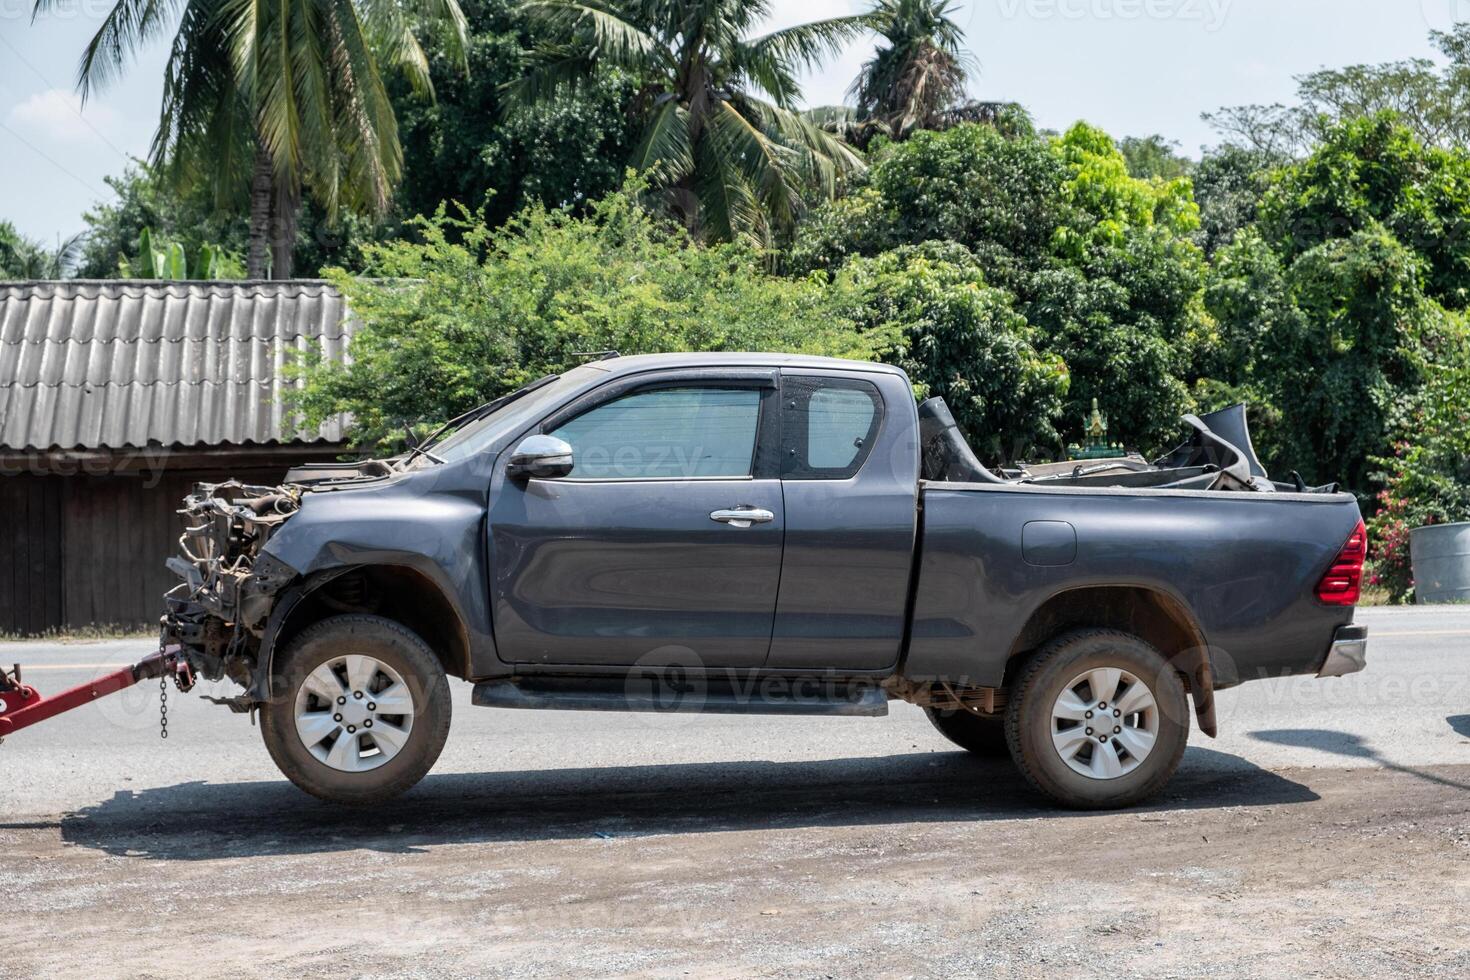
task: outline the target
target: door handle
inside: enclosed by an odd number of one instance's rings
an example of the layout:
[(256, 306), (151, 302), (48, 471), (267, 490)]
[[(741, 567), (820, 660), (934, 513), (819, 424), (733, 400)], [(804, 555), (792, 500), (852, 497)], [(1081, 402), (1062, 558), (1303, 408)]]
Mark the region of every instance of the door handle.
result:
[(711, 520), (739, 528), (748, 528), (755, 524), (772, 522), (775, 517), (774, 513), (768, 510), (749, 507), (719, 510), (711, 512), (710, 516)]

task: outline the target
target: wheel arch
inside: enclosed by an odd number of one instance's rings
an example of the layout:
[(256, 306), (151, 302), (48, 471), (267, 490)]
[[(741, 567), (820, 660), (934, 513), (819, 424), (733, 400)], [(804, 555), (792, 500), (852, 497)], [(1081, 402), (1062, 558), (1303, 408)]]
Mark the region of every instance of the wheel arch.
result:
[(1071, 630), (1089, 628), (1113, 629), (1134, 635), (1158, 649), (1180, 676), (1194, 703), (1198, 724), (1204, 733), (1214, 738), (1218, 727), (1214, 703), (1214, 683), (1206, 637), (1190, 610), (1179, 599), (1160, 589), (1144, 586), (1085, 586), (1060, 592), (1047, 599), (1032, 613), (1009, 649), (1005, 672), (1008, 688), (1028, 655), (1054, 637)]
[(299, 580), (279, 597), (262, 637), (252, 694), (259, 700), (269, 700), (275, 659), (280, 650), (306, 628), (333, 616), (351, 613), (367, 613), (389, 619), (413, 631), (427, 643), (450, 676), (465, 679), (471, 677), (471, 646), (467, 626), (452, 599), (429, 577), (407, 564), (365, 564), (331, 568)]

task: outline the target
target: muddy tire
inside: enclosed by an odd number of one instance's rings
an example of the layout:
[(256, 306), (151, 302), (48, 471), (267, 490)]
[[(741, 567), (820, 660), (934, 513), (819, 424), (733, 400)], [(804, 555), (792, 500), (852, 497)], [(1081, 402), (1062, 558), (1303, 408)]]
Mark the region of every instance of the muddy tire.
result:
[(283, 774), (305, 792), (332, 803), (367, 804), (391, 799), (418, 783), (438, 759), (447, 738), (451, 715), (450, 691), (444, 669), (428, 645), (412, 631), (391, 620), (369, 615), (344, 615), (318, 622), (295, 637), (275, 660), (273, 698), (262, 710), (262, 731), (267, 750)]
[(1025, 778), (1038, 790), (1065, 806), (1081, 809), (1125, 808), (1157, 794), (1172, 776), (1181, 761), (1189, 733), (1189, 704), (1180, 678), (1153, 646), (1130, 634), (1108, 630), (1083, 630), (1062, 635), (1049, 642), (1024, 664), (1011, 691), (1005, 727), (1011, 755)]
[(1008, 749), (1003, 716), (984, 717), (963, 709), (947, 710), (924, 708), (925, 713), (933, 725), (943, 736), (956, 745), (978, 756), (990, 758), (998, 758), (1008, 755)]

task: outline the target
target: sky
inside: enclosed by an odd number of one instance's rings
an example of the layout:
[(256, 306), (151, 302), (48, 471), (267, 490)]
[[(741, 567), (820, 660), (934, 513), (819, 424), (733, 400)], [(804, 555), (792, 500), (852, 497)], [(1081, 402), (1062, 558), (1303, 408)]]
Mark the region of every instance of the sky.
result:
[[(1295, 75), (1326, 67), (1433, 56), (1427, 33), (1470, 18), (1470, 0), (957, 0), (955, 14), (978, 72), (971, 84), (972, 97), (1016, 101), (1028, 107), (1042, 128), (1063, 129), (1082, 118), (1118, 137), (1163, 134), (1192, 156), (1218, 140), (1199, 115), (1224, 105), (1293, 101)], [(131, 158), (146, 156), (156, 124), (168, 38), (144, 50), (121, 79), (83, 103), (74, 89), (78, 57), (112, 5), (111, 0), (47, 0), (47, 10), (32, 18), (32, 0), (0, 0), (0, 220), (9, 220), (22, 232), (51, 244), (86, 227), (81, 214), (96, 202), (112, 199), (103, 177), (121, 172)], [(808, 77), (805, 90), (810, 105), (838, 103), (874, 44), (865, 39)], [(768, 0), (773, 27), (861, 11), (869, 0)]]

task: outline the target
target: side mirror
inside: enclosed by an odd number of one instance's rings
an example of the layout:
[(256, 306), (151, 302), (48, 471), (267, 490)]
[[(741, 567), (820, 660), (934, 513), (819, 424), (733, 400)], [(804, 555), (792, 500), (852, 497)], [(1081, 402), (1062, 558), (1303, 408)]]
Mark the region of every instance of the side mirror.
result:
[(507, 469), (507, 476), (514, 479), (545, 478), (565, 477), (572, 472), (574, 461), (572, 447), (564, 440), (545, 434), (527, 436), (512, 452)]

